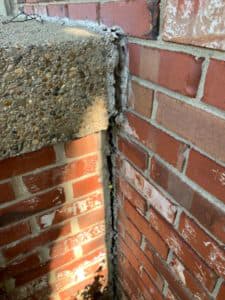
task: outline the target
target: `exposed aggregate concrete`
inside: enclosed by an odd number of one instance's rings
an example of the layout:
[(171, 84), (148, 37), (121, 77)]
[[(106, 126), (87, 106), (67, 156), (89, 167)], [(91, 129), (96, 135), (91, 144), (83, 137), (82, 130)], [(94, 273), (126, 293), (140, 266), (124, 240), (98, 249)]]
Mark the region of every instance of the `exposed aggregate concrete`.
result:
[(114, 77), (114, 70), (118, 60), (118, 53), (113, 34), (103, 32), (99, 33), (82, 28), (67, 26), (51, 22), (40, 23), (36, 21), (20, 22), (13, 22), (3, 25), (0, 18), (0, 138), (0, 159), (39, 149), (45, 146), (68, 140), (106, 129), (108, 125), (108, 114), (112, 109)]

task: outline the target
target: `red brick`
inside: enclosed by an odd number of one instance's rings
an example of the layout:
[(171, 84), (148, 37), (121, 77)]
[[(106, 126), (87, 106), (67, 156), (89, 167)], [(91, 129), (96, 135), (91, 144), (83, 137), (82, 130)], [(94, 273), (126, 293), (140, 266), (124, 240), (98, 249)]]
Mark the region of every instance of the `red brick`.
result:
[(51, 17), (68, 17), (68, 5), (66, 4), (49, 4), (47, 7), (48, 15)]
[(22, 273), (31, 271), (32, 269), (40, 266), (40, 259), (37, 253), (35, 253), (28, 256), (20, 258), (7, 265), (7, 266), (4, 270), (4, 274), (6, 278), (9, 277), (14, 277), (14, 278)]
[(130, 108), (131, 108), (138, 113), (145, 117), (149, 118), (151, 117), (153, 101), (153, 90), (150, 89), (145, 87), (134, 81), (132, 81), (131, 86), (129, 93), (129, 97), (128, 102)]
[(180, 170), (182, 167), (184, 162), (184, 158), (183, 154), (186, 148), (184, 144), (176, 140), (164, 132), (145, 121), (130, 113), (127, 113), (126, 116), (127, 120), (124, 126), (127, 133), (132, 135), (137, 139), (144, 145), (174, 166)]
[(65, 198), (63, 188), (58, 188), (45, 193), (41, 194), (28, 199), (24, 200), (21, 201), (11, 205), (0, 209), (0, 225), (7, 224), (11, 223), (11, 222), (25, 218), (34, 214), (50, 208), (61, 204), (65, 202)]
[(142, 249), (136, 245), (131, 237), (127, 234), (126, 234), (125, 238), (125, 242), (129, 248), (130, 250), (131, 248), (132, 253), (134, 253), (138, 260), (140, 265), (142, 266), (151, 278), (152, 280), (160, 291), (162, 291), (164, 283), (164, 281), (163, 279), (156, 270), (153, 266), (154, 263), (152, 259), (152, 255), (151, 257), (146, 256), (146, 255), (145, 251), (142, 251)]
[(153, 299), (158, 300), (163, 300), (164, 298), (163, 296), (155, 286), (153, 282), (150, 278), (148, 274), (143, 270), (142, 274), (141, 272), (141, 277), (144, 284), (147, 288), (147, 289), (151, 295), (152, 295)]
[(172, 262), (171, 260), (170, 265), (171, 271), (172, 269), (175, 274), (177, 279), (181, 281), (191, 292), (192, 293), (194, 298), (204, 300), (210, 300), (211, 298), (208, 294), (203, 288), (199, 282), (190, 274), (176, 257), (173, 257)]
[(129, 1), (121, 0), (121, 1), (101, 3), (100, 12), (100, 18), (101, 22), (109, 26), (117, 25), (123, 28), (126, 33), (133, 36), (142, 37), (147, 37), (150, 33), (150, 27), (151, 21), (150, 14), (148, 10), (148, 6), (146, 1), (142, 0), (137, 0)]
[(51, 147), (47, 148), (44, 148), (35, 152), (28, 153), (17, 157), (5, 159), (0, 161), (0, 180), (11, 177), (19, 175), (24, 173), (29, 172), (41, 167), (51, 164), (55, 162), (55, 156), (54, 149)]
[[(153, 298), (151, 294), (149, 292), (148, 287), (146, 287), (144, 283), (141, 279), (141, 275), (138, 271), (137, 269), (133, 268), (132, 264), (127, 256), (126, 248), (122, 250), (125, 252), (120, 252), (119, 263), (119, 274), (123, 276), (123, 278), (128, 285), (123, 286), (129, 289), (125, 291), (131, 295), (129, 299), (133, 299), (134, 294), (137, 299), (145, 299), (152, 300)], [(133, 255), (131, 252), (129, 255), (130, 259), (132, 259)]]
[(24, 5), (24, 12), (27, 14), (33, 14), (34, 12), (34, 6), (32, 5)]
[(120, 190), (125, 197), (129, 200), (132, 205), (136, 207), (137, 210), (143, 214), (145, 214), (147, 210), (147, 200), (142, 197), (130, 184), (121, 177), (119, 179), (119, 186)]
[(140, 272), (138, 274), (137, 272), (132, 266), (130, 262), (127, 258), (127, 257), (126, 253), (120, 253), (119, 260), (119, 274), (122, 275), (123, 279), (130, 284), (129, 285), (129, 286), (126, 285), (125, 287), (132, 287), (127, 291), (132, 294), (130, 295), (132, 300), (133, 293), (137, 299), (143, 299), (153, 300), (152, 296), (151, 295), (148, 290), (148, 286), (147, 288), (144, 283), (141, 279)]
[(147, 220), (136, 211), (134, 207), (130, 204), (128, 200), (126, 200), (124, 209), (127, 215), (132, 222), (138, 229), (147, 239), (150, 243), (157, 251), (163, 258), (166, 258), (168, 254), (168, 248), (165, 243), (149, 224)]
[(225, 141), (224, 137), (225, 127), (225, 120), (219, 118), (207, 112), (172, 98), (163, 94), (159, 93), (158, 96), (158, 107), (156, 119), (159, 124), (176, 133), (181, 136), (219, 160), (225, 161)]
[(101, 207), (101, 208), (90, 212), (78, 217), (78, 222), (80, 229), (83, 229), (92, 225), (103, 221), (105, 216), (104, 207)]
[(68, 4), (68, 17), (71, 19), (79, 20), (83, 20), (88, 19), (88, 20), (97, 21), (97, 10), (98, 4), (96, 3), (76, 3), (72, 4)]
[(61, 227), (59, 227), (53, 228), (47, 231), (42, 232), (31, 238), (29, 238), (20, 242), (13, 246), (6, 248), (2, 250), (4, 255), (7, 259), (11, 259), (17, 256), (22, 254), (26, 254), (29, 251), (33, 250), (38, 247), (48, 243), (71, 233), (71, 226), (69, 222)]
[(147, 168), (147, 157), (148, 159), (147, 153), (138, 146), (133, 143), (129, 142), (126, 140), (120, 137), (118, 141), (118, 145), (119, 149), (132, 163), (136, 165), (139, 169), (144, 170)]
[(15, 225), (11, 225), (0, 229), (0, 246), (8, 244), (12, 242), (20, 239), (30, 234), (31, 232), (30, 228), (27, 222), (22, 222), (20, 223)]
[(225, 298), (225, 282), (223, 282), (221, 286), (218, 294), (216, 300), (224, 300)]
[[(89, 243), (100, 236), (103, 236), (101, 235), (105, 234), (105, 224), (103, 223), (99, 223), (101, 224), (96, 224), (82, 231), (80, 229), (79, 233), (69, 238), (68, 241), (66, 241), (68, 249), (74, 248), (74, 247), (83, 245), (84, 244)], [(55, 251), (55, 248), (54, 249)]]
[(194, 181), (206, 190), (221, 200), (225, 203), (225, 167), (223, 167), (212, 160), (200, 154), (199, 152), (192, 150), (190, 153), (187, 169), (187, 175), (190, 179)]
[[(139, 230), (136, 227), (125, 215), (126, 214), (122, 214), (120, 210), (118, 213), (118, 219), (120, 226), (122, 223), (124, 230), (125, 230), (130, 234), (137, 245), (140, 245), (141, 241), (141, 234)], [(120, 230), (119, 233), (121, 234)]]
[(144, 79), (160, 85), (174, 91), (190, 97), (195, 97), (197, 93), (199, 83), (201, 75), (201, 68), (203, 59), (196, 59), (194, 56), (182, 53), (163, 50), (155, 49), (148, 47), (135, 44), (129, 44), (130, 56), (130, 69), (132, 74), (140, 77)]
[(0, 184), (0, 202), (1, 204), (4, 203), (14, 200), (15, 197), (13, 189), (10, 182), (8, 182)]
[[(225, 62), (223, 61), (211, 59), (206, 78), (204, 94), (203, 101), (220, 109), (225, 110), (224, 88), (225, 86)], [(217, 74), (217, 76), (214, 75)]]
[(150, 175), (152, 179), (171, 195), (176, 201), (184, 207), (206, 228), (214, 235), (220, 239), (221, 241), (225, 242), (225, 238), (224, 221), (225, 217), (223, 211), (214, 205), (201, 195), (199, 194), (172, 172), (157, 160), (152, 159), (151, 164), (151, 171)]
[[(171, 0), (166, 2), (163, 21), (164, 21), (163, 35), (163, 39), (178, 43), (195, 45), (204, 47), (225, 50), (224, 35), (224, 11), (225, 5), (224, 0), (218, 0), (215, 2), (214, 0), (198, 1)], [(214, 20), (218, 20), (215, 23)]]
[[(72, 300), (76, 296), (77, 292), (83, 290), (86, 286), (90, 285), (93, 281), (93, 277), (86, 279), (81, 282), (74, 285), (70, 287), (59, 293), (60, 297), (60, 300)], [(74, 299), (76, 300), (76, 298)]]
[[(171, 290), (176, 293), (179, 297), (179, 299), (186, 300), (193, 300), (193, 297), (185, 287), (181, 283), (181, 282), (176, 279), (174, 275), (171, 271), (167, 264), (166, 264), (160, 259), (158, 255), (154, 254), (154, 263), (155, 267), (162, 275), (165, 278), (169, 285)], [(170, 299), (174, 299), (172, 298), (167, 298)]]
[(43, 229), (43, 228), (47, 228), (53, 225), (57, 224), (66, 220), (72, 217), (77, 215), (76, 208), (74, 204), (72, 203), (73, 204), (65, 205), (63, 206), (54, 210), (49, 211), (44, 213), (43, 214), (36, 217), (38, 225)]
[(84, 195), (92, 192), (98, 189), (102, 188), (102, 185), (99, 177), (97, 176), (93, 176), (79, 181), (73, 184), (73, 191), (74, 197), (79, 197), (84, 196)]
[(176, 213), (177, 209), (175, 205), (158, 190), (148, 181), (137, 171), (126, 161), (123, 161), (123, 163), (121, 167), (121, 171), (124, 176), (133, 187), (146, 199), (148, 205), (151, 205), (171, 223), (173, 223)]
[(105, 247), (105, 239), (104, 235), (103, 235), (99, 237), (90, 242), (83, 245), (82, 244), (83, 255), (86, 255), (93, 251), (94, 249), (103, 248)]
[(140, 262), (138, 261), (138, 257), (141, 259), (138, 255), (139, 252), (135, 252), (135, 256), (134, 253), (134, 249), (129, 248), (125, 242), (121, 239), (120, 239), (118, 243), (119, 243), (119, 247), (130, 263), (132, 267), (133, 267), (137, 274), (139, 274), (140, 278), (149, 292), (149, 294), (154, 298), (152, 299), (161, 300), (163, 299), (155, 285), (147, 274), (143, 269), (142, 271), (142, 262)]
[(193, 275), (195, 277), (209, 290), (212, 291), (215, 285), (217, 278), (214, 273), (205, 263), (181, 238), (178, 234), (169, 223), (166, 222), (163, 218), (159, 216), (159, 214), (152, 210), (150, 210), (150, 223), (152, 227), (156, 230), (163, 240), (164, 240), (171, 250), (173, 250), (176, 255), (181, 261), (184, 265)]
[(166, 300), (177, 300), (177, 299), (171, 291), (172, 290), (168, 289), (165, 297)]
[(192, 246), (192, 248), (196, 250), (196, 252), (200, 254), (204, 260), (219, 276), (223, 276), (225, 279), (225, 267), (224, 269), (225, 261), (225, 251), (196, 224), (193, 220), (188, 217), (183, 213), (180, 220), (179, 230), (186, 242)]
[(97, 167), (98, 156), (95, 155), (77, 160), (71, 163), (66, 164), (62, 166), (55, 167), (48, 170), (42, 171), (41, 172), (26, 176), (23, 177), (23, 180), (29, 191), (33, 193), (55, 186), (67, 181), (73, 180), (86, 175), (92, 173), (96, 171)]
[(97, 152), (97, 151), (99, 147), (99, 134), (93, 134), (82, 138), (74, 140), (65, 144), (65, 152), (67, 157), (70, 158), (77, 157), (92, 153), (93, 152)]
[(64, 221), (72, 217), (74, 217), (84, 213), (88, 212), (93, 209), (99, 208), (103, 203), (102, 195), (97, 193), (79, 200), (66, 205), (65, 204), (62, 206), (53, 210), (43, 213), (43, 214), (36, 217), (38, 223), (41, 228), (45, 228)]
[(35, 5), (34, 8), (34, 13), (37, 14), (41, 16), (47, 16), (48, 14), (47, 10), (47, 6), (45, 5), (44, 5), (38, 4), (40, 5)]

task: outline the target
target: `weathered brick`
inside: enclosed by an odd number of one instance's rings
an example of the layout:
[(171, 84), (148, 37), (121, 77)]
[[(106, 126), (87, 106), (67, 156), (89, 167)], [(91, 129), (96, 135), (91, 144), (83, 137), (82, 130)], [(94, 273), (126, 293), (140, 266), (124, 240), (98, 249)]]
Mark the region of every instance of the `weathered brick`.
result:
[(40, 212), (42, 211), (61, 204), (65, 202), (65, 199), (64, 192), (63, 188), (58, 188), (34, 197), (24, 200), (3, 208), (0, 208), (0, 225), (8, 224), (14, 221), (22, 219), (32, 215), (35, 213)]
[(207, 292), (204, 290), (200, 283), (200, 282), (197, 281), (196, 278), (191, 275), (190, 272), (188, 272), (180, 261), (174, 256), (169, 265), (169, 266), (171, 269), (175, 274), (178, 280), (179, 280), (190, 290), (193, 295), (194, 298), (204, 300), (209, 300), (211, 299)]
[(155, 159), (152, 159), (151, 164), (151, 169), (150, 174), (151, 178), (165, 190), (180, 204), (184, 207), (206, 228), (214, 235), (220, 239), (225, 243), (225, 238), (224, 221), (225, 217), (223, 211), (214, 205), (201, 195), (195, 191), (161, 163)]
[(223, 282), (223, 284), (221, 286), (218, 294), (216, 300), (224, 300), (225, 296), (225, 282)]
[[(120, 210), (118, 213), (118, 219), (119, 225), (123, 225), (124, 230), (130, 234), (137, 245), (140, 245), (141, 241), (141, 234), (140, 232), (134, 224), (126, 217), (125, 212), (123, 215)], [(122, 233), (119, 229), (118, 231), (120, 234), (121, 235)]]
[(141, 77), (141, 78), (152, 82), (187, 96), (194, 97), (196, 96), (201, 75), (201, 68), (203, 59), (196, 59), (194, 56), (182, 53), (163, 50), (155, 49), (148, 47), (135, 44), (129, 44), (130, 56), (130, 69), (132, 74)]
[(10, 260), (18, 256), (18, 255), (25, 254), (29, 251), (33, 250), (38, 247), (48, 243), (57, 239), (58, 238), (65, 236), (71, 233), (71, 227), (70, 223), (66, 223), (68, 224), (65, 224), (61, 227), (56, 227), (40, 233), (34, 236), (20, 242), (15, 245), (13, 245), (10, 247), (4, 248), (2, 251), (5, 257)]
[(171, 164), (179, 169), (183, 167), (184, 159), (183, 152), (185, 151), (186, 147), (184, 144), (176, 140), (164, 132), (138, 117), (130, 113), (126, 113), (126, 123), (124, 124), (124, 128), (128, 133), (132, 135), (152, 151), (156, 153)]
[(33, 14), (34, 12), (34, 6), (32, 5), (24, 5), (24, 12), (27, 14)]
[(1, 184), (0, 185), (0, 202), (1, 204), (4, 203), (14, 200), (15, 197), (13, 189), (10, 182), (6, 182)]
[(15, 277), (16, 276), (27, 271), (31, 270), (33, 268), (37, 268), (35, 267), (40, 266), (40, 259), (37, 252), (33, 254), (29, 255), (15, 260), (11, 263), (6, 266), (2, 272), (0, 272), (0, 278), (3, 271), (4, 273), (5, 278)]
[(225, 261), (225, 251), (210, 237), (191, 219), (183, 213), (181, 216), (180, 221), (179, 230), (183, 237), (189, 245), (191, 245), (193, 249), (195, 249), (197, 253), (199, 253), (204, 260), (219, 276), (223, 276), (225, 279), (225, 267), (224, 269)]
[(49, 4), (47, 7), (48, 15), (51, 17), (68, 17), (68, 5), (66, 4)]
[(70, 158), (77, 157), (92, 153), (93, 152), (97, 152), (97, 151), (99, 147), (99, 134), (93, 134), (82, 138), (74, 140), (65, 144), (65, 152), (67, 157)]
[(225, 127), (225, 120), (219, 118), (207, 112), (182, 102), (160, 93), (158, 95), (158, 107), (156, 119), (159, 124), (181, 136), (219, 160), (225, 161), (225, 141), (224, 137)]
[(92, 225), (103, 221), (105, 216), (104, 212), (104, 208), (102, 205), (102, 207), (98, 209), (85, 214), (78, 217), (78, 222), (80, 229), (83, 229)]
[(205, 263), (190, 247), (190, 246), (185, 243), (171, 225), (165, 221), (162, 217), (152, 209), (150, 211), (150, 223), (152, 227), (156, 230), (163, 240), (164, 240), (171, 250), (173, 250), (176, 255), (182, 262), (186, 267), (208, 290), (212, 291), (215, 285), (217, 278), (215, 274)]
[(126, 33), (132, 36), (143, 37), (147, 38), (150, 34), (150, 28), (151, 21), (150, 14), (148, 10), (148, 6), (146, 1), (142, 0), (136, 0), (128, 2), (124, 0), (120, 1), (112, 1), (104, 3), (101, 3), (100, 10), (100, 18), (101, 22), (109, 26), (117, 25), (123, 28)]
[[(120, 268), (119, 272), (122, 276), (123, 273), (123, 277), (127, 282), (128, 280), (130, 287), (134, 287), (134, 291), (133, 288), (130, 289), (131, 295), (130, 294), (132, 300), (132, 295), (134, 294), (136, 298), (141, 299), (144, 297), (144, 299), (154, 300), (150, 292), (149, 291), (149, 285), (146, 286), (143, 281), (141, 277), (141, 273), (134, 269), (130, 260), (135, 258), (132, 253), (127, 253), (130, 254), (128, 259), (126, 251), (125, 249), (125, 253), (121, 252), (119, 263), (120, 263)], [(126, 270), (125, 272), (122, 270)], [(151, 286), (152, 288), (152, 283)]]
[(47, 9), (47, 5), (42, 4), (44, 5), (38, 4), (40, 5), (35, 5), (34, 8), (34, 13), (41, 16), (47, 16), (48, 14)]
[(130, 274), (134, 274), (133, 283), (137, 282), (136, 281), (135, 278), (137, 273), (139, 278), (136, 285), (134, 286), (139, 286), (142, 293), (144, 294), (148, 293), (154, 298), (152, 299), (159, 299), (161, 300), (159, 292), (155, 285), (153, 284), (151, 279), (149, 278), (147, 274), (145, 275), (143, 269), (141, 272), (141, 264), (138, 262), (137, 257), (129, 247), (121, 240), (119, 240), (119, 246), (122, 251), (122, 252), (129, 262), (133, 269)]
[(58, 185), (64, 182), (79, 178), (88, 174), (96, 172), (97, 168), (98, 156), (93, 154), (92, 156), (86, 157), (64, 165), (56, 167), (43, 171), (23, 177), (23, 181), (30, 192), (35, 193), (42, 190)]
[(205, 88), (204, 92), (203, 101), (220, 109), (225, 110), (225, 99), (224, 95), (225, 79), (225, 62), (213, 59), (211, 59), (206, 78), (205, 84)]
[(88, 19), (88, 20), (97, 21), (97, 3), (75, 3), (71, 4), (68, 4), (68, 17), (71, 19), (79, 20), (83, 20)]
[(149, 257), (145, 255), (145, 251), (141, 251), (143, 250), (139, 247), (137, 245), (133, 240), (129, 234), (126, 234), (124, 241), (129, 248), (134, 253), (136, 257), (139, 262), (140, 269), (143, 267), (157, 287), (161, 292), (164, 284), (163, 278), (159, 275), (159, 274), (155, 268), (153, 266), (154, 262), (152, 261), (152, 257)]
[[(169, 285), (171, 290), (176, 293), (179, 297), (179, 299), (186, 300), (193, 300), (193, 298), (189, 291), (182, 285), (180, 281), (177, 280), (171, 271), (167, 264), (166, 264), (160, 259), (158, 255), (154, 254), (154, 265), (155, 267), (161, 275), (165, 278)], [(168, 298), (167, 296), (167, 299), (173, 299), (171, 300), (177, 299), (172, 297)]]
[(121, 177), (119, 177), (119, 186), (120, 190), (125, 197), (130, 201), (132, 205), (136, 207), (137, 210), (143, 214), (145, 214), (147, 209), (147, 200), (142, 197), (132, 186)]
[(166, 291), (165, 299), (168, 300), (177, 300), (177, 299), (170, 289), (168, 287), (167, 293)]
[(102, 236), (105, 232), (105, 224), (103, 223), (97, 223), (99, 224), (95, 224), (90, 227), (85, 229), (86, 230), (80, 230), (79, 233), (69, 238), (68, 241), (66, 241), (68, 249), (74, 248), (74, 247), (89, 243), (100, 236)]
[(150, 88), (145, 87), (134, 81), (132, 81), (131, 86), (129, 92), (128, 106), (138, 113), (144, 116), (145, 117), (150, 118), (152, 112), (153, 98), (153, 90), (149, 89)]
[(139, 168), (139, 169), (144, 170), (147, 168), (147, 160), (148, 156), (147, 153), (138, 146), (136, 144), (132, 143), (127, 140), (120, 137), (118, 141), (118, 147), (121, 152), (134, 164)]
[(194, 1), (174, 0), (166, 1), (164, 16), (163, 39), (178, 43), (189, 44), (217, 49), (225, 50), (224, 29), (224, 14), (225, 4), (223, 0), (207, 0), (207, 4), (204, 0)]
[(22, 155), (21, 155), (17, 157), (5, 159), (0, 161), (0, 180), (11, 177), (19, 175), (24, 173), (29, 172), (41, 167), (49, 165), (55, 162), (55, 155), (54, 150), (51, 146), (47, 148), (43, 148), (40, 150)]
[(99, 237), (90, 242), (83, 245), (82, 244), (83, 255), (86, 255), (93, 251), (93, 249), (99, 249), (99, 248), (103, 249), (105, 246), (105, 239), (104, 235), (103, 235)]
[(102, 186), (101, 181), (99, 177), (100, 176), (93, 176), (79, 181), (73, 184), (73, 191), (74, 197), (79, 197), (84, 196), (84, 195), (92, 192), (96, 190), (101, 188)]
[(173, 222), (176, 214), (176, 207), (169, 199), (162, 195), (162, 193), (160, 192), (149, 182), (139, 173), (126, 161), (123, 161), (123, 166), (122, 164), (121, 170), (123, 174), (126, 178), (135, 188), (141, 195), (143, 195), (149, 205), (151, 205), (171, 223)]
[(221, 200), (225, 203), (225, 168), (218, 164), (212, 160), (200, 154), (199, 152), (192, 150), (190, 153), (187, 169), (187, 175), (190, 179), (194, 181), (206, 190)]
[(130, 204), (128, 200), (124, 202), (126, 203), (124, 208), (125, 212), (129, 218), (146, 238), (149, 242), (163, 258), (166, 258), (168, 254), (168, 248), (165, 243), (149, 224), (147, 220), (136, 211), (134, 207)]
[(23, 238), (31, 233), (31, 230), (29, 224), (26, 222), (22, 222), (20, 223), (15, 225), (11, 225), (0, 229), (0, 246), (6, 245), (12, 242)]

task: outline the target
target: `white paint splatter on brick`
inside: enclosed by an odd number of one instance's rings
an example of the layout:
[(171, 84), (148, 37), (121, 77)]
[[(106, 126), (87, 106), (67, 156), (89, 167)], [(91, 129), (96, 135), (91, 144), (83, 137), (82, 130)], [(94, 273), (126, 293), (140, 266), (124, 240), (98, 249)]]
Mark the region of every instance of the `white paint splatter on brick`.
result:
[(122, 169), (124, 174), (127, 178), (135, 187), (146, 199), (150, 205), (151, 205), (162, 215), (171, 223), (173, 222), (175, 216), (176, 208), (171, 202), (167, 199), (155, 188), (139, 173), (126, 161), (123, 161)]
[(186, 285), (186, 280), (184, 272), (185, 270), (184, 266), (178, 261), (180, 260), (174, 259), (172, 265), (172, 267), (175, 272), (183, 284)]
[(139, 137), (135, 130), (135, 129), (130, 126), (128, 121), (126, 120), (124, 123), (123, 127), (126, 132), (130, 135), (131, 135), (136, 138), (139, 139)]
[(44, 215), (40, 218), (40, 222), (43, 227), (45, 228), (51, 226), (53, 222), (55, 216), (55, 212), (52, 212), (52, 213)]
[(225, 173), (220, 171), (221, 170), (216, 169), (212, 169), (213, 176), (215, 181), (219, 181), (222, 186), (225, 186)]

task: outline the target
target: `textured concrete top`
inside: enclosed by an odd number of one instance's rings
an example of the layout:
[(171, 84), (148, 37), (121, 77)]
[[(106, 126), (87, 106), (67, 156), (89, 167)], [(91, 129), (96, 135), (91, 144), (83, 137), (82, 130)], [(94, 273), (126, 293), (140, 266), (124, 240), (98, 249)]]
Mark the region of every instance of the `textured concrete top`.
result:
[(114, 42), (115, 38), (109, 31), (104, 32), (99, 29), (94, 31), (87, 28), (61, 25), (57, 23), (48, 22), (40, 23), (36, 21), (28, 21), (26, 22), (18, 22), (0, 25), (0, 141), (0, 159), (36, 150), (42, 147), (89, 134), (97, 131), (106, 129), (108, 125), (108, 111), (112, 110), (114, 98), (114, 70), (118, 60), (118, 52)]

